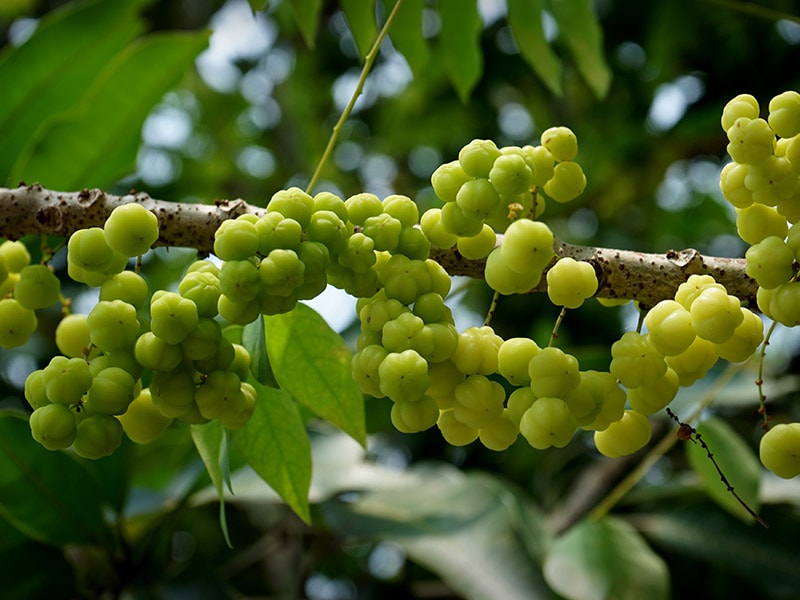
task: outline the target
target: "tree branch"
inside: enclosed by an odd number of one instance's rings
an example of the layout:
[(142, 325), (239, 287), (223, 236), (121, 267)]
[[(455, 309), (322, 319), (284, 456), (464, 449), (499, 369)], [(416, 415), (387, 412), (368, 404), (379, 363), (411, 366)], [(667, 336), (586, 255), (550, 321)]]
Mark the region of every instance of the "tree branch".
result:
[[(131, 202), (139, 202), (159, 218), (160, 233), (157, 245), (190, 247), (209, 254), (213, 248), (214, 232), (224, 220), (248, 213), (262, 215), (265, 209), (251, 205), (242, 200), (216, 200), (213, 205), (181, 203), (153, 199), (143, 192), (117, 196), (98, 190), (83, 190), (79, 192), (56, 192), (36, 184), (0, 189), (0, 204), (3, 218), (0, 222), (0, 238), (18, 239), (27, 235), (53, 235), (67, 237), (79, 229), (102, 225), (115, 206)], [(570, 257), (588, 262), (594, 266), (599, 282), (597, 296), (603, 298), (632, 298), (648, 308), (663, 299), (672, 297), (678, 286), (692, 274), (709, 274), (747, 305), (755, 310), (757, 283), (745, 274), (745, 260), (704, 256), (692, 249), (656, 254), (574, 245), (557, 240), (555, 250), (558, 257)], [(465, 259), (454, 249), (433, 248), (430, 255), (451, 274), (482, 278), (486, 261)], [(536, 291), (546, 290), (546, 284), (543, 278)]]

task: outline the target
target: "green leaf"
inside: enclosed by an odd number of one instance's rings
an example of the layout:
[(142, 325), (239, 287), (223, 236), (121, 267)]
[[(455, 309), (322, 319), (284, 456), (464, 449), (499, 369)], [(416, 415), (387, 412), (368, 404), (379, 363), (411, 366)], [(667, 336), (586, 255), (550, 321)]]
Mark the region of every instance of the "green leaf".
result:
[(685, 559), (709, 563), (757, 585), (759, 589), (769, 588), (771, 593), (762, 597), (793, 598), (800, 587), (800, 572), (797, 568), (797, 547), (796, 518), (794, 513), (787, 513), (780, 527), (778, 521), (768, 530), (758, 526), (747, 526), (710, 503), (660, 513), (646, 514), (635, 514), (628, 517), (635, 527), (657, 547), (676, 554)]
[(251, 9), (254, 15), (259, 11), (266, 10), (269, 4), (268, 0), (248, 0)]
[(275, 388), (279, 388), (270, 364), (266, 349), (265, 330), (264, 323), (260, 314), (255, 321), (245, 326), (242, 331), (242, 343), (249, 352), (251, 361), (250, 366), (251, 373), (259, 383), (270, 386)]
[(101, 503), (102, 494), (94, 481), (80, 463), (64, 452), (47, 450), (32, 439), (27, 419), (15, 413), (0, 412), (0, 516), (32, 539), (55, 545), (97, 543), (104, 538), (104, 525)]
[(310, 409), (318, 416), (336, 425), (363, 445), (367, 442), (363, 395), (352, 377), (350, 364), (352, 359), (352, 353), (343, 340), (324, 320), (316, 311), (304, 304), (300, 304), (289, 313), (265, 317), (266, 345), (270, 363), (279, 385), (299, 402)]
[(602, 30), (593, 9), (594, 4), (593, 0), (551, 0), (551, 10), (561, 33), (574, 58), (577, 68), (598, 99), (604, 98), (609, 89), (612, 75), (604, 56)]
[(368, 53), (377, 36), (377, 28), (375, 12), (375, 0), (341, 0), (340, 5), (345, 17), (359, 53), (363, 57)]
[[(423, 35), (423, 13), (425, 6), (425, 0), (405, 0), (396, 15), (390, 29), (389, 36), (394, 46), (404, 57), (415, 74), (419, 74), (430, 60), (430, 50), (428, 44)], [(394, 3), (387, 0), (384, 4), (388, 11), (393, 7)]]
[(201, 425), (195, 424), (190, 426), (192, 439), (205, 466), (213, 485), (217, 492), (220, 506), (220, 525), (227, 545), (232, 548), (227, 525), (224, 501), (224, 490), (226, 483), (230, 490), (230, 478), (227, 439), (224, 427), (217, 420), (213, 420), (208, 423)]
[(303, 38), (307, 46), (312, 49), (315, 47), (315, 39), (321, 13), (322, 5), (322, 0), (291, 0), (290, 3), (295, 20)]
[(472, 90), (480, 78), (483, 68), (483, 59), (480, 41), (483, 25), (475, 0), (439, 0), (439, 10), (441, 19), (440, 46), (443, 64), (462, 102), (466, 102)]
[(544, 577), (555, 592), (569, 600), (657, 600), (669, 598), (669, 572), (666, 564), (648, 545), (638, 532), (626, 522), (610, 515), (598, 520), (587, 518), (581, 521), (555, 540), (544, 563)]
[(37, 142), (19, 158), (12, 171), (12, 180), (40, 181), (43, 185), (56, 189), (82, 189), (88, 187), (108, 188), (119, 178), (133, 170), (143, 122), (153, 107), (192, 67), (194, 59), (207, 44), (208, 32), (174, 32), (153, 34), (130, 45), (113, 59), (96, 79), (79, 107), (39, 129)]
[(0, 81), (15, 83), (5, 86), (0, 97), (0, 129), (2, 136), (0, 147), (0, 181), (7, 181), (13, 163), (30, 142), (36, 130), (43, 122), (76, 106), (99, 73), (131, 40), (143, 30), (143, 25), (137, 14), (143, 5), (152, 0), (130, 0), (114, 2), (96, 0), (92, 2), (71, 3), (46, 15), (30, 38), (19, 47), (7, 46), (0, 56)]
[(547, 535), (542, 519), (522, 503), (513, 491), (497, 479), (487, 474), (465, 474), (448, 465), (434, 464), (410, 470), (416, 477), (413, 485), (363, 493), (353, 502), (330, 501), (322, 505), (321, 509), (328, 523), (338, 534), (347, 538), (388, 541), (400, 546), (410, 558), (435, 573), (460, 596), (472, 600), (525, 600), (548, 597), (550, 593), (535, 565), (539, 560), (531, 553), (525, 538), (538, 538), (544, 545)]
[(308, 500), (311, 477), (311, 453), (309, 439), (295, 403), (285, 392), (256, 384), (258, 399), (254, 413), (246, 425), (233, 433), (234, 444), (250, 466), (305, 522), (310, 523), (310, 510)]
[(545, 39), (542, 18), (544, 4), (543, 0), (507, 0), (508, 22), (515, 41), (523, 57), (552, 92), (559, 96), (563, 93), (561, 81), (562, 71), (561, 61)]
[[(756, 512), (759, 508), (759, 484), (762, 472), (762, 468), (756, 454), (740, 436), (723, 420), (716, 418), (711, 418), (699, 424), (696, 429), (735, 492)], [(731, 493), (700, 443), (686, 443), (686, 450), (688, 459), (692, 467), (702, 480), (705, 490), (714, 501), (728, 512), (746, 522), (752, 522), (754, 518)]]

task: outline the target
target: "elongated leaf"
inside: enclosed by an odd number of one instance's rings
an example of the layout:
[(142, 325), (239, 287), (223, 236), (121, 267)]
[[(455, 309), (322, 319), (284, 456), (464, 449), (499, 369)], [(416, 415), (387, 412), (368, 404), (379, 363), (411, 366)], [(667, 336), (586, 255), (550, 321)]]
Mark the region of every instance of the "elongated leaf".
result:
[(279, 386), (276, 380), (270, 364), (266, 349), (265, 332), (263, 319), (260, 315), (258, 319), (244, 327), (242, 333), (242, 343), (248, 351), (251, 359), (250, 369), (252, 374), (259, 383), (273, 387), (278, 388)]
[(357, 47), (359, 53), (362, 57), (367, 54), (377, 35), (377, 28), (375, 10), (375, 0), (341, 0), (340, 5), (347, 21), (348, 25)]
[(143, 122), (152, 108), (183, 76), (192, 67), (194, 59), (207, 44), (208, 32), (184, 33), (157, 33), (130, 45), (109, 64), (87, 93), (80, 107), (39, 129), (37, 143), (19, 158), (12, 171), (12, 180), (39, 181), (45, 185), (56, 189), (107, 188), (118, 179), (133, 170)]
[(561, 61), (547, 42), (545, 38), (542, 20), (544, 4), (543, 0), (507, 0), (508, 22), (517, 45), (523, 57), (552, 92), (560, 96), (562, 92), (561, 80), (562, 70)]
[(289, 313), (265, 317), (266, 345), (270, 363), (279, 385), (298, 401), (320, 417), (336, 425), (363, 445), (366, 441), (366, 431), (363, 395), (352, 377), (350, 364), (352, 359), (352, 354), (341, 337), (329, 327), (322, 317), (311, 308), (303, 304), (299, 305)]
[[(430, 59), (430, 50), (428, 44), (423, 35), (423, 11), (425, 7), (425, 0), (404, 0), (403, 4), (398, 11), (389, 33), (390, 38), (394, 46), (405, 58), (413, 72), (418, 74), (426, 66)], [(388, 11), (394, 6), (395, 2), (388, 0), (384, 3)]]
[[(730, 484), (738, 495), (756, 512), (759, 508), (759, 485), (762, 472), (762, 468), (756, 454), (734, 430), (721, 419), (712, 418), (699, 424), (697, 430)], [(752, 522), (753, 518), (728, 489), (706, 452), (699, 443), (690, 443), (686, 445), (687, 456), (692, 467), (702, 480), (706, 491), (713, 500), (727, 511), (746, 522)]]
[(3, 86), (3, 92), (0, 96), (0, 130), (2, 137), (0, 148), (0, 181), (6, 181), (14, 161), (30, 142), (34, 133), (41, 123), (77, 105), (98, 74), (144, 27), (137, 15), (142, 6), (152, 0), (123, 0), (116, 2), (96, 0), (91, 2), (71, 3), (45, 16), (31, 37), (19, 47), (6, 47), (0, 58), (0, 81), (14, 83)]
[(602, 34), (602, 30), (594, 13), (592, 0), (551, 0), (551, 9), (560, 30), (574, 58), (577, 68), (592, 90), (597, 98), (602, 99), (607, 94), (611, 80), (611, 71), (604, 57)]
[(311, 452), (308, 436), (294, 401), (283, 391), (256, 384), (258, 400), (254, 414), (243, 428), (235, 431), (233, 435), (234, 444), (247, 462), (272, 489), (306, 522), (310, 522), (310, 512), (308, 498), (311, 476)]
[(406, 487), (362, 493), (356, 501), (344, 503), (334, 500), (323, 504), (321, 508), (330, 526), (342, 536), (349, 538), (390, 541), (398, 545), (415, 561), (436, 573), (461, 596), (470, 600), (526, 600), (551, 597), (536, 565), (539, 559), (529, 552), (525, 537), (538, 537), (544, 546), (545, 529), (539, 517), (522, 504), (511, 490), (494, 477), (482, 474), (464, 474), (447, 465), (436, 464), (412, 470), (421, 482)]
[(104, 530), (100, 499), (103, 495), (81, 464), (63, 452), (48, 451), (32, 439), (28, 422), (23, 416), (0, 411), (0, 515), (30, 538), (55, 545), (71, 543), (97, 543), (103, 538)]
[(220, 524), (227, 546), (232, 547), (227, 525), (224, 500), (224, 489), (226, 485), (230, 490), (230, 475), (228, 459), (227, 437), (223, 426), (217, 420), (213, 420), (208, 423), (201, 425), (191, 425), (191, 431), (192, 439), (205, 466), (213, 485), (217, 492), (220, 505)]
[(290, 0), (291, 7), (294, 15), (295, 20), (307, 46), (313, 49), (315, 45), (315, 39), (320, 17), (322, 6), (322, 0)]
[(465, 102), (482, 74), (483, 68), (483, 60), (480, 39), (483, 25), (477, 7), (477, 0), (439, 0), (439, 10), (441, 19), (440, 46), (443, 64), (461, 100)]
[(544, 577), (552, 588), (560, 595), (570, 600), (657, 600), (669, 598), (669, 572), (664, 562), (629, 524), (615, 517), (607, 516), (599, 520), (584, 519), (566, 532), (554, 542), (544, 563)]

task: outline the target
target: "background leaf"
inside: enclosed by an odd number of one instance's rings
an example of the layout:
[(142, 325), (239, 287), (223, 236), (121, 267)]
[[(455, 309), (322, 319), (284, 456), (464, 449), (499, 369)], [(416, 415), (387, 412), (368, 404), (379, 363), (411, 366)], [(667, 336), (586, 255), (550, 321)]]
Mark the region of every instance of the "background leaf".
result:
[(32, 539), (58, 545), (69, 543), (97, 543), (104, 538), (104, 523), (101, 504), (102, 493), (82, 465), (64, 452), (47, 450), (32, 438), (27, 420), (21, 415), (0, 411), (0, 515)]
[(538, 571), (532, 564), (538, 561), (525, 539), (536, 538), (544, 545), (545, 528), (537, 516), (524, 506), (510, 489), (491, 475), (461, 473), (451, 466), (437, 464), (415, 468), (410, 472), (423, 480), (413, 485), (364, 493), (351, 503), (333, 500), (322, 505), (321, 509), (329, 524), (346, 540), (361, 539), (389, 541), (401, 547), (412, 559), (438, 574), (458, 595), (471, 600), (528, 600), (550, 595)]
[[(398, 11), (389, 32), (389, 36), (394, 46), (404, 57), (415, 74), (419, 74), (428, 63), (430, 59), (430, 50), (428, 44), (423, 35), (423, 13), (425, 6), (425, 0), (404, 0), (403, 4)], [(384, 3), (388, 12), (394, 6), (394, 2), (387, 0)]]
[(551, 10), (558, 24), (559, 30), (571, 52), (579, 71), (598, 99), (604, 98), (608, 92), (611, 81), (611, 72), (605, 59), (604, 55), (602, 30), (594, 12), (594, 3), (590, 0), (551, 0)]
[(570, 600), (638, 600), (642, 598), (656, 600), (669, 598), (669, 572), (664, 562), (629, 524), (615, 517), (607, 516), (599, 520), (585, 518), (555, 540), (544, 563), (544, 576), (550, 586), (559, 594)]
[(137, 14), (141, 7), (152, 0), (121, 0), (117, 2), (98, 1), (68, 4), (44, 17), (31, 37), (23, 44), (17, 47), (7, 46), (0, 57), (0, 80), (14, 85), (4, 85), (0, 100), (0, 130), (2, 137), (0, 148), (0, 181), (11, 183), (8, 176), (15, 160), (29, 144), (34, 133), (42, 123), (78, 104), (97, 75), (131, 40), (143, 30), (143, 25)]
[(523, 57), (550, 90), (557, 95), (562, 95), (561, 78), (562, 74), (561, 61), (546, 41), (542, 21), (542, 16), (544, 5), (543, 0), (507, 0), (508, 22), (517, 45)]
[[(759, 485), (763, 469), (755, 453), (739, 435), (725, 422), (718, 418), (711, 418), (698, 424), (697, 431), (708, 446), (720, 468), (739, 496), (755, 511), (759, 511)], [(690, 464), (703, 481), (704, 489), (713, 500), (727, 511), (746, 522), (755, 520), (727, 488), (706, 452), (699, 443), (686, 443), (685, 448)]]
[(119, 178), (133, 170), (143, 122), (155, 104), (180, 81), (208, 40), (208, 32), (190, 33), (156, 33), (130, 45), (112, 60), (97, 78), (79, 107), (39, 130), (39, 139), (15, 164), (12, 174), (14, 180), (38, 181), (55, 189), (108, 188)]
[(192, 439), (205, 466), (219, 499), (220, 509), (220, 524), (227, 546), (232, 547), (228, 530), (225, 510), (224, 491), (226, 485), (230, 490), (230, 474), (229, 469), (227, 439), (224, 428), (218, 420), (213, 420), (208, 423), (200, 425), (196, 424), (190, 426)]
[(265, 332), (263, 319), (260, 314), (257, 319), (243, 328), (242, 333), (242, 343), (249, 352), (251, 362), (250, 367), (251, 372), (257, 381), (262, 384), (277, 388), (279, 387), (269, 361), (266, 349)]
[[(743, 527), (739, 521), (710, 503), (658, 513), (629, 515), (629, 519), (657, 548), (669, 550), (684, 559), (707, 565), (714, 565), (723, 572), (749, 582), (758, 590), (758, 597), (793, 598), (800, 587), (800, 572), (797, 568), (797, 527), (763, 529), (758, 526)], [(769, 521), (782, 520), (777, 513), (767, 514)]]
[(375, 0), (341, 0), (340, 5), (347, 21), (348, 25), (357, 47), (359, 53), (362, 57), (366, 55), (376, 38), (378, 30), (377, 28), (375, 10)]
[(272, 489), (306, 522), (310, 522), (308, 495), (311, 478), (311, 454), (308, 436), (294, 401), (283, 391), (256, 384), (258, 399), (254, 414), (244, 427), (234, 432), (233, 437), (234, 443), (247, 462)]
[(483, 70), (483, 57), (480, 44), (480, 37), (483, 25), (475, 0), (439, 0), (439, 11), (441, 19), (440, 51), (444, 68), (448, 74), (462, 102), (466, 102), (472, 90), (479, 80)]
[(318, 416), (336, 425), (362, 444), (366, 444), (366, 432), (363, 395), (352, 377), (350, 364), (352, 359), (352, 353), (343, 340), (313, 309), (303, 304), (298, 304), (294, 310), (288, 313), (264, 317), (267, 349), (270, 363), (280, 386), (299, 402), (310, 409)]
[(322, 0), (291, 0), (290, 3), (296, 22), (306, 44), (312, 50), (315, 46), (315, 39), (319, 22), (322, 5)]

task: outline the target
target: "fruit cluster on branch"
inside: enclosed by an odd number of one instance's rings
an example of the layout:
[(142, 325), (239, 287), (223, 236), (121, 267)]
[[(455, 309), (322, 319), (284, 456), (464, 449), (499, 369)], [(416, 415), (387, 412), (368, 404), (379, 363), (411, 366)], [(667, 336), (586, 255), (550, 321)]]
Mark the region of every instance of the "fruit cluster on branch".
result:
[[(265, 209), (241, 200), (217, 200), (212, 204), (180, 203), (154, 199), (145, 193), (114, 195), (96, 189), (60, 193), (35, 184), (9, 188), (0, 188), (0, 203), (3, 207), (3, 218), (0, 222), (0, 238), (18, 239), (27, 235), (54, 235), (68, 237), (80, 229), (102, 226), (115, 207), (132, 202), (139, 203), (156, 215), (159, 222), (159, 238), (156, 245), (194, 248), (205, 254), (213, 252), (214, 234), (222, 222), (245, 214), (264, 215)], [(671, 298), (680, 284), (693, 274), (709, 274), (748, 306), (755, 308), (756, 281), (746, 274), (744, 259), (705, 256), (692, 249), (662, 253), (649, 253), (576, 245), (556, 240), (555, 253), (559, 258), (568, 257), (593, 264), (600, 285), (596, 295), (601, 298), (630, 298), (650, 307), (662, 299)], [(430, 256), (450, 274), (482, 278), (486, 259), (472, 260), (464, 258), (456, 248), (442, 248), (432, 247)], [(545, 291), (547, 281), (543, 277), (535, 291)]]

